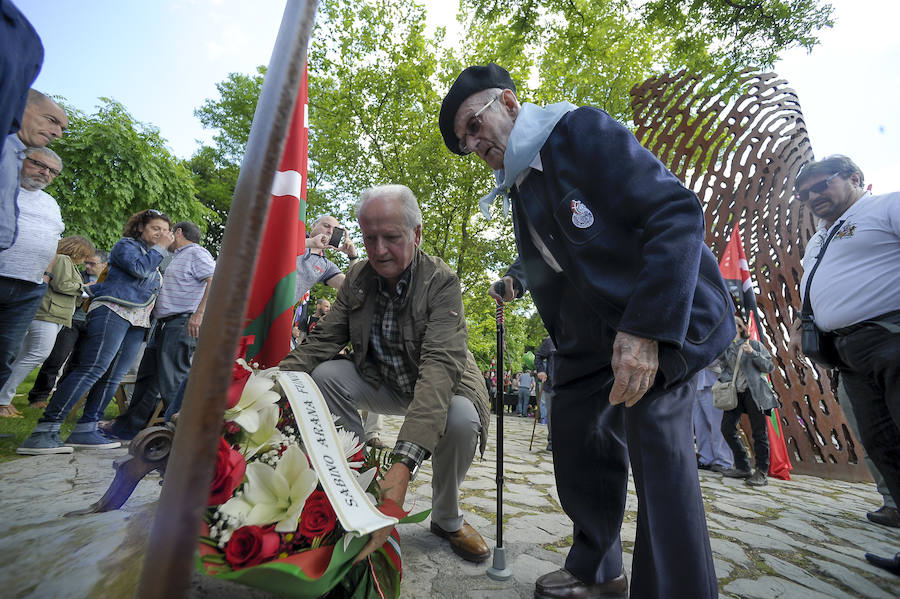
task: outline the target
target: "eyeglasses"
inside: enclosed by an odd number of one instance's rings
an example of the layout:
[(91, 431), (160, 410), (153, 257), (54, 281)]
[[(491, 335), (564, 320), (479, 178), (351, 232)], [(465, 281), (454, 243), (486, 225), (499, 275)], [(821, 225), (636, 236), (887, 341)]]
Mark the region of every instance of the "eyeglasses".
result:
[(460, 151), (464, 153), (470, 153), (472, 150), (466, 147), (466, 139), (471, 136), (475, 136), (479, 133), (483, 123), (480, 116), (487, 108), (497, 100), (499, 96), (494, 96), (490, 101), (470, 117), (466, 125), (465, 131), (462, 138), (459, 143)]
[(809, 199), (809, 193), (814, 192), (819, 195), (826, 190), (830, 184), (831, 181), (841, 173), (836, 172), (825, 179), (814, 184), (805, 190), (797, 192), (795, 195), (799, 202), (806, 203)]
[(94, 266), (99, 264), (99, 262), (93, 261), (89, 261), (85, 260), (84, 263), (87, 266)]
[(54, 177), (59, 175), (60, 171), (44, 163), (34, 159), (30, 157), (26, 157), (26, 161), (27, 160), (40, 170), (46, 170), (54, 176)]

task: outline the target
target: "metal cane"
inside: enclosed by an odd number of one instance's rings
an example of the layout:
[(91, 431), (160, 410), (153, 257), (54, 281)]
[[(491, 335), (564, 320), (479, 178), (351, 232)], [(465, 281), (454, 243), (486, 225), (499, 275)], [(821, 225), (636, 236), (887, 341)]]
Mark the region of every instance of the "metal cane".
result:
[[(497, 415), (497, 450), (496, 473), (497, 497), (497, 524), (496, 543), (493, 555), (493, 562), (486, 572), (489, 577), (495, 580), (502, 581), (509, 579), (513, 576), (506, 563), (505, 551), (503, 544), (502, 494), (504, 481), (503, 470), (503, 415), (504, 411), (503, 392), (503, 352), (505, 347), (504, 330), (504, 305), (502, 300), (497, 300), (496, 319), (497, 341), (497, 361), (498, 393), (499, 397), (496, 403)], [(495, 284), (495, 289), (502, 299), (505, 295), (505, 284), (501, 281)]]

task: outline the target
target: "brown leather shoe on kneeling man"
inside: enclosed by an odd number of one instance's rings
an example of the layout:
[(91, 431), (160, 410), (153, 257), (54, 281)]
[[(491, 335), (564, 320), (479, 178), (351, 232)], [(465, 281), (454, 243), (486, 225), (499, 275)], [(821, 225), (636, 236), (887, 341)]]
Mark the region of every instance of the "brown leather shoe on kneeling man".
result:
[(534, 599), (627, 599), (628, 593), (628, 580), (624, 573), (613, 579), (602, 583), (592, 584), (587, 584), (581, 581), (564, 568), (537, 578), (534, 595)]
[(468, 523), (464, 521), (461, 528), (458, 531), (452, 532), (445, 531), (432, 521), (431, 526), (431, 531), (438, 536), (449, 540), (453, 552), (469, 562), (479, 563), (485, 561), (490, 555), (490, 551), (481, 535), (472, 527)]

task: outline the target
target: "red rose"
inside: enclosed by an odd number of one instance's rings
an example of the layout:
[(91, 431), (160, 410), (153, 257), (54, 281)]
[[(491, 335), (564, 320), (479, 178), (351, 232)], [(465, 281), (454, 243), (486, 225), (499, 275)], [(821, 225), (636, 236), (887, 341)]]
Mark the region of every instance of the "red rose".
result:
[(242, 483), (247, 465), (241, 453), (233, 449), (224, 439), (220, 438), (216, 459), (216, 465), (214, 477), (211, 485), (208, 505), (220, 505), (231, 499), (234, 490)]
[(299, 526), (299, 533), (305, 537), (311, 539), (318, 536), (322, 536), (327, 534), (334, 530), (337, 521), (337, 517), (326, 495), (323, 491), (317, 490), (311, 493), (306, 502), (302, 511)]
[(234, 532), (225, 547), (225, 559), (235, 569), (250, 567), (272, 559), (277, 555), (281, 542), (281, 536), (273, 530), (274, 526), (263, 528), (256, 526), (244, 526)]

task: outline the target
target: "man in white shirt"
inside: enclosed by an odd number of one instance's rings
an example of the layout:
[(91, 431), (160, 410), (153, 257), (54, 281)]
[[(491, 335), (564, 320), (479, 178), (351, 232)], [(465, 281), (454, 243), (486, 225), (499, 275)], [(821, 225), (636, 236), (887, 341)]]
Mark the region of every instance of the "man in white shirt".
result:
[(807, 280), (829, 235), (833, 234), (812, 279), (809, 297), (816, 325), (822, 331), (831, 333), (840, 362), (838, 369), (859, 424), (860, 439), (870, 457), (881, 472), (895, 501), (900, 500), (900, 290), (900, 191), (876, 196), (865, 190), (863, 173), (848, 157), (836, 155), (806, 165), (795, 180), (796, 199), (821, 220), (819, 230), (809, 241), (803, 261), (804, 276), (800, 286), (801, 293), (805, 293)]
[(42, 191), (59, 173), (62, 167), (62, 161), (53, 151), (46, 148), (26, 148), (23, 162), (18, 197), (19, 214), (17, 219), (18, 233), (14, 243), (0, 254), (0, 385), (4, 385), (10, 373), (11, 364), (23, 339), (27, 328), (37, 311), (50, 277), (49, 270), (56, 255), (57, 245), (64, 227), (59, 208), (54, 198)]

